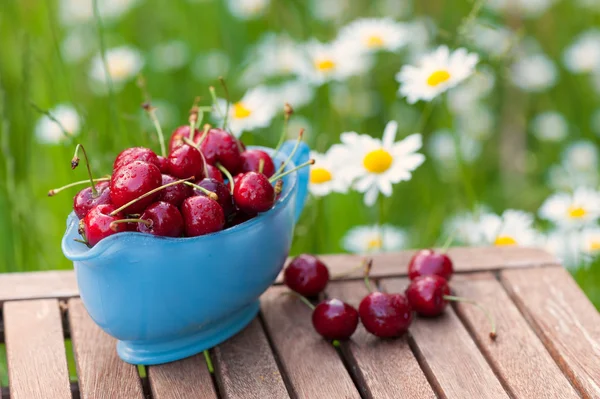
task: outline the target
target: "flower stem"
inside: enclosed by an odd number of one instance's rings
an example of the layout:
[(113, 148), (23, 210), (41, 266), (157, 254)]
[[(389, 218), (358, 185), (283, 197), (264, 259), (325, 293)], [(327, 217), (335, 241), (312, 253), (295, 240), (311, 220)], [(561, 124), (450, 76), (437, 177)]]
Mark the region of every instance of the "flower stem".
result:
[(489, 321), (491, 328), (489, 335), (492, 340), (495, 340), (497, 336), (495, 320), (492, 314), (484, 307), (475, 301), (467, 298), (460, 297), (448, 295), (444, 295), (443, 298), (448, 301), (459, 302), (467, 303), (475, 306), (481, 310)]

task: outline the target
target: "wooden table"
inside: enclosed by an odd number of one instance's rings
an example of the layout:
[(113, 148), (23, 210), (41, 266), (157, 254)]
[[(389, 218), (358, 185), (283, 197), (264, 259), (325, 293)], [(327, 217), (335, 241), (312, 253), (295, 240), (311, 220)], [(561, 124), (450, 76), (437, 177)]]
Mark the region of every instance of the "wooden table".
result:
[[(450, 250), (458, 274), (450, 281), (455, 294), (476, 299), (496, 315), (499, 336), (494, 343), (488, 337), (489, 328), (485, 318), (476, 308), (461, 304), (448, 308), (444, 316), (434, 319), (416, 319), (408, 335), (394, 340), (381, 340), (368, 335), (361, 326), (350, 341), (337, 348), (320, 338), (312, 329), (309, 309), (295, 298), (280, 295), (286, 288), (276, 284), (262, 296), (262, 313), (243, 332), (211, 350), (216, 373), (210, 375), (202, 354), (178, 362), (148, 367), (141, 374), (137, 367), (120, 361), (115, 350), (115, 342), (93, 323), (80, 301), (74, 275), (70, 270), (0, 275), (0, 299), (3, 303), (3, 323), (9, 370), (9, 390), (3, 390), (3, 397), (20, 398), (156, 398), (280, 398), (293, 397), (315, 399), (340, 398), (560, 398), (600, 398), (600, 315), (569, 275), (550, 255), (534, 249), (506, 248), (458, 249)], [(372, 275), (381, 290), (399, 292), (407, 285), (406, 271), (411, 252), (377, 255)], [(358, 272), (328, 285), (327, 293), (357, 305), (366, 292)], [(323, 256), (333, 274), (352, 269), (361, 259), (351, 255)], [(64, 338), (72, 338), (79, 382), (69, 382)]]

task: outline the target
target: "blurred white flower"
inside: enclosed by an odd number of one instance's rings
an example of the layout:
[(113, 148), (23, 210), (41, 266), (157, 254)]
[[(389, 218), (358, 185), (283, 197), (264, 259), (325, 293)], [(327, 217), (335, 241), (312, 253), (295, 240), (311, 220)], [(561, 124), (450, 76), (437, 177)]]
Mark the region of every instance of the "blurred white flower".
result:
[(581, 238), (581, 251), (589, 257), (596, 257), (600, 255), (600, 227), (596, 226), (595, 227), (587, 228), (582, 231), (579, 235)]
[(350, 5), (349, 0), (329, 0), (325, 1), (321, 0), (312, 0), (310, 3), (310, 8), (314, 17), (319, 20), (324, 21), (333, 21), (342, 19), (348, 10)]
[[(442, 164), (444, 168), (449, 167), (456, 167), (458, 162), (456, 155), (454, 133), (446, 129), (442, 129), (435, 132), (429, 137), (427, 146), (430, 154), (433, 159)], [(480, 156), (482, 148), (481, 143), (464, 134), (459, 134), (459, 145), (462, 158), (466, 163), (471, 163)]]
[(536, 138), (541, 141), (558, 142), (563, 140), (568, 136), (569, 127), (566, 118), (560, 113), (556, 111), (546, 111), (535, 116), (531, 122), (531, 129)]
[(507, 53), (510, 49), (515, 35), (508, 29), (502, 26), (490, 26), (489, 22), (485, 21), (485, 23), (477, 23), (473, 25), (472, 30), (468, 35), (478, 49), (487, 53), (493, 56), (501, 56)]
[(397, 18), (406, 17), (410, 16), (412, 11), (412, 2), (409, 0), (379, 0), (376, 5), (379, 12), (378, 11), (377, 15), (384, 15), (393, 17)]
[(263, 15), (269, 6), (270, 4), (270, 0), (228, 0), (227, 4), (232, 15), (239, 19), (248, 20), (257, 18)]
[(402, 23), (397, 22), (390, 18), (361, 18), (350, 23), (341, 29), (338, 35), (338, 40), (347, 43), (347, 45), (356, 47), (366, 52), (372, 52), (380, 50), (396, 51), (408, 43), (409, 29)]
[(581, 243), (577, 234), (571, 230), (555, 229), (546, 235), (543, 247), (544, 249), (556, 257), (564, 267), (571, 269), (577, 268), (581, 263)]
[(483, 68), (472, 75), (472, 77), (448, 92), (447, 97), (449, 106), (453, 113), (468, 114), (476, 107), (480, 108), (481, 99), (490, 94), (495, 84), (495, 79), (493, 71)]
[(221, 76), (226, 76), (230, 67), (230, 61), (228, 56), (224, 52), (213, 50), (197, 56), (192, 65), (192, 72), (195, 78), (200, 81), (211, 81), (216, 79)]
[(554, 194), (545, 200), (538, 212), (540, 217), (550, 221), (561, 227), (574, 227), (588, 225), (596, 221), (600, 215), (600, 193), (594, 190), (584, 187), (578, 187), (572, 194), (563, 192)]
[(517, 60), (511, 67), (511, 76), (513, 83), (524, 91), (535, 92), (541, 92), (555, 85), (558, 78), (558, 72), (553, 62), (545, 54), (539, 54), (527, 55)]
[(600, 108), (599, 108), (593, 112), (590, 123), (592, 131), (598, 136), (600, 137)]
[(567, 69), (575, 73), (598, 71), (600, 71), (600, 31), (595, 29), (584, 32), (576, 38), (573, 44), (566, 49), (563, 55), (563, 61)]
[(478, 61), (478, 54), (468, 53), (466, 49), (461, 48), (452, 52), (445, 46), (441, 46), (432, 52), (423, 56), (419, 61), (416, 66), (409, 65), (405, 65), (396, 76), (396, 80), (400, 83), (399, 95), (403, 97), (407, 97), (407, 101), (412, 104), (420, 100), (430, 101), (438, 95), (455, 86), (464, 80), (472, 74)]
[(525, 16), (525, 17), (534, 18), (539, 16), (552, 6), (557, 0), (489, 0), (485, 2), (485, 6), (498, 12), (510, 12)]
[(481, 227), (481, 221), (482, 215), (488, 213), (487, 208), (485, 207), (479, 207), (473, 212), (462, 212), (455, 215), (448, 219), (445, 223), (445, 236), (454, 236), (454, 242), (464, 245), (471, 246), (480, 245), (484, 244), (484, 236)]
[[(244, 131), (249, 131), (256, 128), (260, 128), (268, 126), (277, 111), (274, 103), (272, 94), (269, 89), (263, 86), (259, 86), (246, 92), (244, 96), (237, 102), (230, 104), (228, 118), (228, 126), (231, 131), (236, 137), (240, 137)], [(226, 107), (227, 102), (223, 99), (218, 99), (218, 110), (213, 115), (221, 122), (222, 122)]]
[(430, 48), (431, 44), (437, 35), (437, 27), (433, 19), (425, 17), (415, 18), (405, 24), (409, 31), (408, 38), (409, 61), (412, 63), (417, 63), (424, 53)]
[(289, 103), (294, 109), (300, 108), (311, 102), (314, 96), (314, 88), (302, 81), (298, 80), (293, 80), (270, 88), (273, 98), (274, 106), (282, 110), (285, 103)]
[(569, 169), (583, 172), (594, 171), (598, 171), (598, 147), (591, 141), (580, 140), (570, 144), (563, 152), (563, 165), (567, 166)]
[(297, 65), (305, 62), (306, 56), (302, 50), (301, 46), (286, 35), (277, 35), (273, 33), (269, 33), (262, 38), (257, 45), (253, 48), (247, 61), (248, 65), (242, 75), (242, 80), (248, 85), (254, 85), (260, 83), (265, 78), (287, 76), (293, 73)]
[(386, 125), (382, 139), (377, 139), (367, 135), (360, 135), (354, 132), (341, 133), (341, 140), (351, 154), (350, 161), (345, 163), (342, 173), (350, 180), (354, 182), (353, 188), (365, 194), (364, 203), (368, 206), (374, 205), (380, 192), (387, 197), (392, 196), (392, 184), (411, 179), (413, 171), (424, 162), (425, 156), (416, 152), (422, 147), (422, 134), (413, 134), (396, 143), (397, 123), (392, 121)]
[(340, 144), (331, 146), (327, 153), (323, 154), (311, 151), (310, 158), (315, 160), (315, 164), (310, 167), (309, 191), (315, 196), (325, 196), (332, 192), (345, 193), (349, 190), (350, 183), (339, 171), (347, 160), (348, 154), (346, 149)]
[(486, 242), (491, 245), (500, 246), (532, 246), (538, 244), (538, 235), (536, 231), (533, 227), (533, 216), (529, 213), (518, 210), (509, 209), (504, 211), (501, 216), (494, 214), (483, 214), (480, 219), (481, 230)]
[(315, 85), (321, 85), (330, 81), (342, 81), (352, 76), (365, 73), (371, 65), (371, 59), (354, 46), (340, 41), (324, 44), (316, 41), (312, 41), (305, 45), (306, 57), (300, 62), (295, 65), (295, 72), (302, 78)]
[[(85, 24), (94, 18), (94, 11), (93, 0), (60, 0), (59, 5), (59, 15), (61, 22), (65, 25)], [(139, 0), (97, 0), (99, 16), (105, 22), (116, 20), (122, 16), (139, 2)]]
[(494, 129), (494, 125), (495, 121), (493, 112), (487, 107), (478, 104), (473, 106), (474, 107), (466, 111), (458, 114), (455, 119), (456, 130), (462, 134), (466, 135), (475, 140), (485, 140), (492, 136)]
[(404, 248), (406, 244), (407, 238), (405, 231), (396, 227), (389, 225), (375, 226), (358, 226), (350, 229), (342, 239), (342, 247), (347, 251), (353, 253), (373, 253), (400, 250)]
[[(65, 104), (61, 104), (48, 111), (52, 118), (44, 114), (36, 124), (35, 131), (35, 135), (38, 141), (43, 144), (56, 144), (66, 140), (79, 134), (81, 127), (81, 118), (73, 106)], [(61, 123), (54, 122), (53, 118)]]
[(106, 93), (106, 86), (109, 76), (116, 91), (119, 90), (125, 82), (135, 77), (144, 66), (144, 60), (140, 52), (132, 47), (124, 46), (115, 48), (108, 49), (105, 54), (107, 68), (106, 69), (100, 53), (93, 58), (89, 74), (93, 86), (100, 93)]
[(65, 61), (70, 64), (79, 62), (80, 61), (91, 54), (96, 49), (95, 40), (96, 40), (90, 31), (86, 26), (72, 28), (62, 41), (61, 46), (61, 53)]
[(151, 64), (156, 71), (163, 72), (181, 68), (186, 65), (189, 59), (189, 50), (187, 44), (181, 40), (172, 40), (156, 45), (151, 52)]

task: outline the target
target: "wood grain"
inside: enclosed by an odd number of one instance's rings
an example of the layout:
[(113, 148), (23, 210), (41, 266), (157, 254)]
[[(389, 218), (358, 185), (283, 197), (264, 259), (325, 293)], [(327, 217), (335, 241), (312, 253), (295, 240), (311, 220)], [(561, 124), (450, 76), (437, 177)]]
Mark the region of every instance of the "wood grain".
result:
[(578, 394), (552, 358), (542, 343), (526, 322), (517, 308), (499, 283), (491, 273), (485, 273), (485, 278), (471, 279), (451, 282), (454, 294), (475, 300), (490, 311), (496, 318), (498, 337), (492, 342), (489, 337), (490, 328), (487, 319), (480, 309), (468, 304), (460, 303), (456, 304), (457, 313), (464, 320), (477, 341), (478, 345), (494, 368), (498, 376), (513, 396), (519, 398), (580, 398)]
[(203, 354), (202, 353), (179, 361), (155, 366), (148, 366), (148, 375), (152, 393), (154, 399), (204, 398), (208, 399), (213, 398), (217, 399), (217, 394)]
[(561, 267), (552, 268), (537, 268), (518, 271), (505, 271), (501, 273), (501, 280), (520, 310), (534, 328), (554, 359), (585, 397), (600, 398), (600, 315), (566, 270)]
[(54, 298), (68, 298), (78, 296), (79, 294), (74, 272), (72, 271), (45, 271), (41, 272), (7, 273), (0, 274), (0, 303), (11, 300), (33, 299)]
[(93, 322), (80, 299), (70, 299), (68, 303), (69, 319), (77, 369), (81, 399), (132, 399), (144, 397), (140, 380), (136, 366), (123, 362), (118, 356), (116, 350), (116, 340), (105, 333)]
[[(444, 398), (477, 399), (488, 398), (492, 399), (509, 398), (501, 384), (452, 308), (447, 308), (444, 314), (435, 318), (415, 318), (409, 331), (414, 342), (425, 365), (425, 370), (439, 395)], [(387, 279), (382, 281), (382, 287), (389, 292), (404, 292), (408, 283), (408, 279)]]
[(216, 369), (216, 375), (219, 382), (221, 397), (228, 399), (245, 399), (284, 398), (289, 397), (288, 393), (265, 334), (262, 328), (259, 318), (255, 318), (242, 332), (214, 348), (214, 362)]
[[(364, 397), (371, 398), (435, 398), (436, 396), (411, 350), (406, 336), (391, 340), (380, 339), (367, 332), (361, 323), (350, 340), (341, 344), (342, 352), (350, 365), (350, 370), (355, 374), (355, 378)], [(328, 284), (327, 295), (331, 298), (338, 298), (358, 308), (361, 300), (368, 292), (363, 282), (341, 282)]]
[(297, 298), (287, 295), (281, 295), (288, 290), (282, 287), (271, 287), (261, 298), (261, 304), (266, 328), (289, 382), (289, 386), (293, 391), (292, 396), (309, 399), (350, 398), (360, 398), (359, 393), (332, 344), (322, 339), (313, 329), (311, 319), (311, 310)]
[(71, 390), (67, 365), (61, 317), (57, 300), (53, 299), (11, 302), (4, 304), (5, 335), (8, 365), (10, 397), (14, 399), (25, 398), (71, 398)]

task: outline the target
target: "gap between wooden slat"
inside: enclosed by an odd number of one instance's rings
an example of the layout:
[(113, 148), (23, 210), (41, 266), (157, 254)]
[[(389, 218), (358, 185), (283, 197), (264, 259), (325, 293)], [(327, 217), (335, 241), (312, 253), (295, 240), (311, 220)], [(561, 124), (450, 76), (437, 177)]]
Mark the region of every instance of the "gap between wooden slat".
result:
[(444, 397), (443, 389), (442, 389), (440, 384), (427, 362), (423, 354), (420, 350), (413, 337), (408, 331), (407, 336), (409, 346), (428, 382), (434, 391), (437, 397), (442, 398)]

